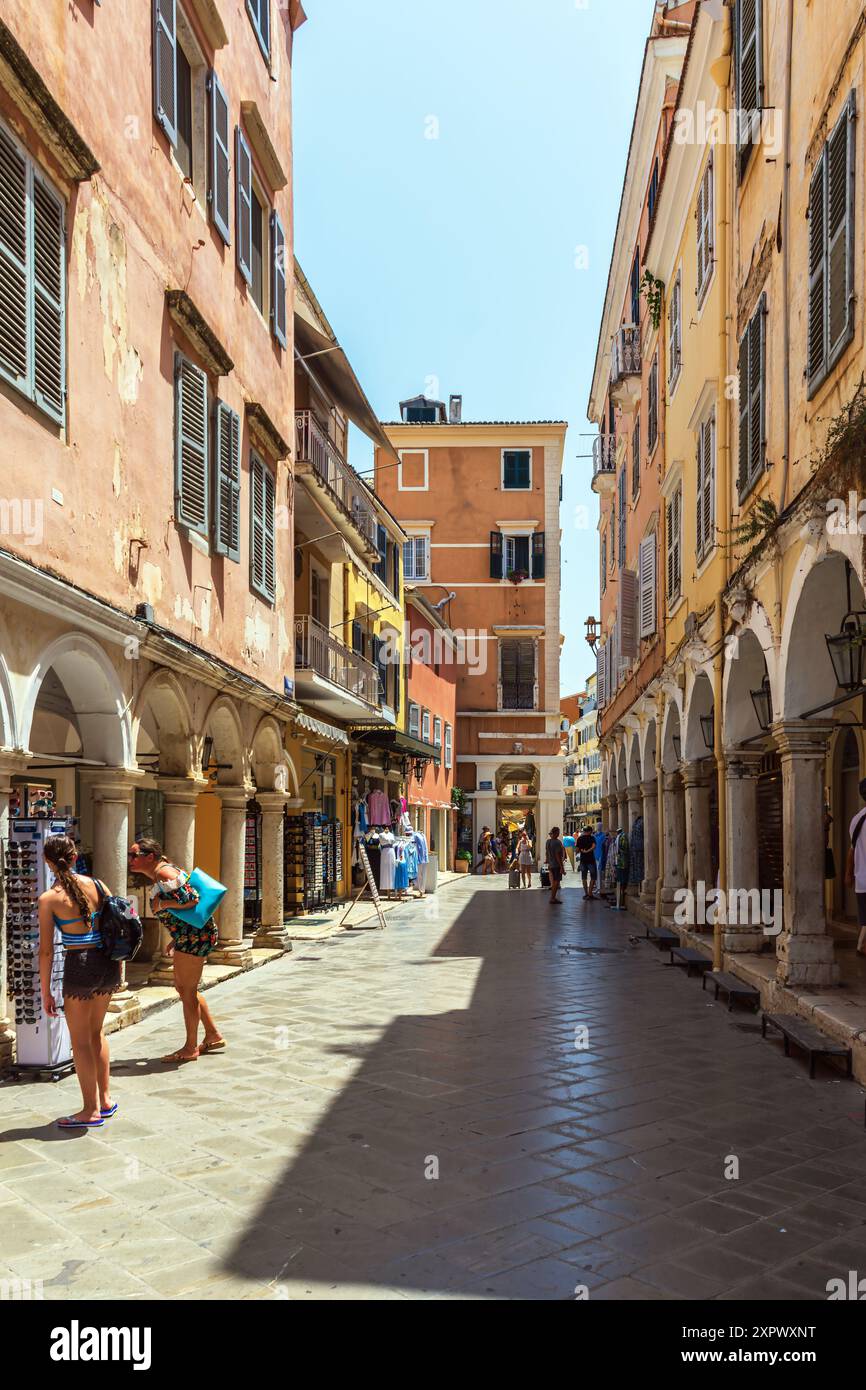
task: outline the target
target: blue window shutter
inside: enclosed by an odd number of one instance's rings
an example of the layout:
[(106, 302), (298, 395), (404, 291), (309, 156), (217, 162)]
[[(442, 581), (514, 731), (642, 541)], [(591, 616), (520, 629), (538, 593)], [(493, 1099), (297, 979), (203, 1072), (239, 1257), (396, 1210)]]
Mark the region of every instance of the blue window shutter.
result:
[(210, 148), (208, 200), (213, 223), (226, 245), (230, 245), (230, 127), (228, 97), (215, 72), (211, 71), (208, 80), (208, 88), (210, 96)]
[(219, 400), (215, 407), (216, 431), (214, 467), (213, 512), (214, 517), (213, 540), (215, 552), (235, 561), (240, 560), (240, 419), (236, 412)]
[(535, 532), (532, 538), (532, 579), (541, 579), (545, 578), (545, 532)]
[(30, 394), (29, 278), (31, 259), (28, 249), (28, 160), (0, 126), (0, 187), (4, 191), (0, 200), (0, 304), (3, 308), (0, 323), (0, 375), (21, 391)]
[(175, 479), (176, 521), (190, 530), (208, 536), (208, 431), (207, 378), (203, 371), (177, 352), (175, 359), (175, 424), (176, 432)]
[(286, 316), (286, 240), (283, 225), (275, 210), (271, 215), (272, 285), (271, 321), (273, 334), (282, 347), (287, 348)]
[(235, 162), (236, 206), (237, 264), (247, 284), (252, 285), (252, 162), (250, 149), (240, 127), (236, 127), (236, 155)]
[(175, 0), (153, 0), (153, 56), (154, 110), (157, 121), (174, 147), (177, 142), (176, 26)]
[(65, 409), (65, 243), (64, 210), (62, 203), (35, 169), (32, 178), (33, 200), (33, 339), (34, 351), (33, 378), (35, 403), (56, 422), (63, 424)]

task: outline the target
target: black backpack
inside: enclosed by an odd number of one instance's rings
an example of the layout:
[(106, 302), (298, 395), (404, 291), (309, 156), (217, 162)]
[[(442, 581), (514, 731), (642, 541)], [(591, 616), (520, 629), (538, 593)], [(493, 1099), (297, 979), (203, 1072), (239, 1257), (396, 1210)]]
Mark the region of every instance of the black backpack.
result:
[(111, 961), (132, 961), (140, 947), (143, 937), (143, 928), (133, 900), (119, 896), (106, 894), (100, 883), (96, 881), (99, 898), (99, 925), (102, 937), (102, 949)]

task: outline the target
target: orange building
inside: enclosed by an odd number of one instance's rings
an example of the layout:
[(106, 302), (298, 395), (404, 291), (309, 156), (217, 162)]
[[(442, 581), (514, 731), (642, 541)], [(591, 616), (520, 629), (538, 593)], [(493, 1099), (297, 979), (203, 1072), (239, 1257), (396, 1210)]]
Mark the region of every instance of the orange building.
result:
[(458, 639), (456, 781), (466, 794), (467, 812), (459, 821), (459, 848), (473, 848), (482, 827), (533, 817), (537, 838), (562, 820), (563, 799), (559, 692), (560, 488), (566, 427), (564, 422), (469, 422), (462, 419), (462, 397), (453, 396), (450, 405), (420, 397), (401, 403), (401, 420), (384, 426), (400, 460), (397, 466), (382, 449), (376, 455), (376, 491), (410, 536), (405, 548), (405, 579), (434, 602), (445, 599), (444, 612)]
[(452, 870), (455, 850), (454, 808), (452, 802), (455, 760), (457, 665), (457, 644), (440, 612), (412, 587), (406, 585), (406, 652), (408, 713), (407, 730), (410, 735), (435, 748), (435, 755), (426, 762), (417, 762), (408, 780), (408, 801), (412, 825), (426, 834), (430, 853), (438, 855), (439, 868)]

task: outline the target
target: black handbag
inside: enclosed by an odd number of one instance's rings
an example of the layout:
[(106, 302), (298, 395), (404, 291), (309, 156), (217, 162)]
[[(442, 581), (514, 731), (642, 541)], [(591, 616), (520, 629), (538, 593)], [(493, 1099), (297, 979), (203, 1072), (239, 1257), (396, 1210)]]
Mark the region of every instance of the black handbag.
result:
[(140, 948), (143, 937), (143, 927), (133, 900), (115, 895), (107, 895), (98, 880), (96, 884), (99, 895), (99, 926), (102, 938), (102, 950), (110, 960), (120, 962), (132, 960)]

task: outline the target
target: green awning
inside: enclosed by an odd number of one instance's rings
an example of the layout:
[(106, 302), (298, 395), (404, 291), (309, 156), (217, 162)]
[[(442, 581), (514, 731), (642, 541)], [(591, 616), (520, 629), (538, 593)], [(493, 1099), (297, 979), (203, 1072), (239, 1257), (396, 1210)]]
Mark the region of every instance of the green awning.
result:
[(437, 766), (441, 763), (441, 748), (394, 728), (366, 728), (362, 726), (352, 726), (352, 736), (364, 742), (368, 746), (409, 756), (414, 759), (423, 759)]

